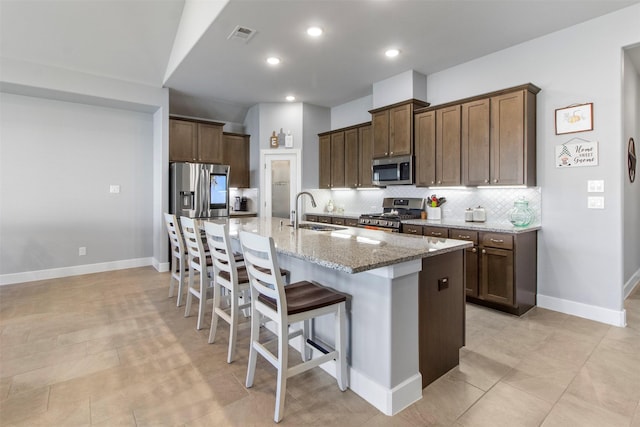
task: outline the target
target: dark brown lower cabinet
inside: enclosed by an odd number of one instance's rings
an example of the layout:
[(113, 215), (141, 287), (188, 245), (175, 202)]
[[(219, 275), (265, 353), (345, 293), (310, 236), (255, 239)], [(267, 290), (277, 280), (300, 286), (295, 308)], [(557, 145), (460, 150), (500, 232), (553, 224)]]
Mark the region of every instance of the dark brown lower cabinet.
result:
[(422, 265), (422, 270), (419, 276), (419, 367), (422, 377), (422, 387), (425, 387), (459, 364), (459, 349), (465, 345), (465, 303), (464, 280), (465, 262), (464, 249), (432, 257), (423, 258)]
[(536, 305), (537, 283), (537, 233), (533, 231), (524, 233), (509, 234), (505, 233), (479, 233), (479, 245), (475, 254), (468, 254), (467, 263), (467, 277), (478, 277), (477, 285), (467, 284), (467, 301), (475, 303), (517, 315), (521, 315)]

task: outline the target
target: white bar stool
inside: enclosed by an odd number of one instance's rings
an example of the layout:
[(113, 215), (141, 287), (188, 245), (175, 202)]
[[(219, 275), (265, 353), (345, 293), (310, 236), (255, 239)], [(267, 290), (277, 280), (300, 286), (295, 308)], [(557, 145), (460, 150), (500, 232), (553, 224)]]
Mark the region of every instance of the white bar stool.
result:
[[(347, 296), (311, 282), (303, 281), (284, 286), (277, 260), (273, 239), (246, 232), (240, 232), (240, 240), (250, 281), (251, 299), (251, 331), (250, 348), (246, 386), (250, 387), (253, 385), (258, 353), (278, 369), (274, 421), (279, 422), (283, 418), (287, 378), (306, 371), (331, 360), (336, 360), (336, 375), (339, 388), (344, 391), (347, 387), (346, 344), (346, 304)], [(331, 313), (335, 316), (335, 349), (327, 350), (313, 342), (309, 334), (310, 319)], [(276, 331), (278, 338), (278, 357), (269, 351), (264, 344), (259, 342), (261, 315), (276, 323)], [(288, 368), (288, 350), (289, 340), (302, 334), (304, 339), (301, 352), (304, 363)], [(322, 351), (321, 356), (308, 360), (307, 350), (313, 347)], [(298, 330), (289, 334), (289, 324), (303, 322), (303, 331)]]
[[(210, 278), (212, 274), (211, 261), (206, 255), (201, 235), (193, 219), (185, 217), (180, 218), (186, 249), (187, 247), (189, 269), (185, 317), (189, 317), (193, 296), (199, 300), (198, 309), (198, 316), (196, 329), (200, 330), (204, 321), (207, 300), (211, 298), (211, 285)], [(199, 286), (194, 287), (194, 277), (196, 271), (199, 275)]]
[(172, 214), (164, 213), (164, 217), (166, 226), (170, 240), (171, 248), (171, 278), (169, 286), (169, 298), (173, 297), (174, 289), (174, 280), (178, 285), (176, 305), (179, 307), (182, 303), (183, 289), (185, 278), (185, 273), (187, 258), (183, 237), (176, 216)]

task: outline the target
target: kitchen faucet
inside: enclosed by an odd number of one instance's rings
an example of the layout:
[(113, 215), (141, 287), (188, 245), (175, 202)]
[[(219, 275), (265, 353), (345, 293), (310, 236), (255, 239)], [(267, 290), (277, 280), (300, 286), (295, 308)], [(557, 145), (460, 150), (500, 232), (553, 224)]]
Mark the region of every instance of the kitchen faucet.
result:
[(294, 210), (291, 211), (291, 215), (293, 222), (293, 228), (298, 229), (299, 222), (298, 217), (298, 213), (297, 211), (299, 198), (304, 194), (308, 195), (311, 199), (311, 203), (314, 208), (317, 206), (313, 196), (311, 193), (304, 191), (303, 192), (299, 192), (296, 196), (295, 201)]

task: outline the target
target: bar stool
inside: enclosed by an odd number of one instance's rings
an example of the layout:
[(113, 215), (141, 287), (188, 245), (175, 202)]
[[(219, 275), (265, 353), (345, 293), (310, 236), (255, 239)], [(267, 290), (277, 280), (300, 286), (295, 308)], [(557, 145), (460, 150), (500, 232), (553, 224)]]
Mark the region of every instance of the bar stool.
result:
[[(241, 295), (247, 302), (248, 298), (249, 280), (245, 266), (238, 266), (238, 261), (243, 262), (242, 256), (238, 257), (232, 250), (227, 225), (205, 222), (205, 233), (213, 264), (213, 308), (210, 332), (208, 342), (214, 344), (217, 328), (218, 318), (222, 318), (230, 327), (227, 363), (232, 363), (234, 354), (237, 334), (239, 310), (247, 309), (251, 302), (238, 303)], [(223, 299), (227, 299), (229, 312), (225, 310), (221, 303)], [(224, 291), (226, 295), (222, 296)]]
[(179, 224), (175, 215), (167, 213), (164, 213), (164, 217), (166, 226), (170, 240), (171, 248), (171, 278), (169, 286), (169, 298), (173, 297), (174, 287), (174, 281), (176, 281), (178, 285), (176, 305), (179, 307), (182, 303), (183, 288), (187, 258), (183, 237)]
[[(205, 251), (200, 231), (197, 228), (194, 220), (183, 216), (180, 219), (184, 237), (185, 247), (187, 248), (189, 269), (186, 304), (184, 317), (189, 317), (193, 296), (199, 300), (198, 309), (198, 316), (196, 328), (199, 331), (202, 327), (206, 307), (206, 303), (211, 297), (211, 283), (210, 278), (212, 275), (211, 258), (207, 257)], [(199, 275), (199, 286), (194, 287), (194, 277), (196, 271)]]
[[(250, 349), (246, 385), (249, 389), (253, 385), (258, 353), (278, 369), (274, 421), (279, 422), (283, 417), (287, 378), (306, 371), (331, 360), (336, 360), (336, 375), (339, 388), (343, 391), (347, 389), (346, 343), (346, 295), (307, 281), (300, 281), (284, 287), (277, 260), (273, 239), (246, 232), (240, 232), (240, 239), (250, 283), (251, 297), (251, 328)], [(328, 350), (313, 342), (309, 332), (309, 325), (311, 318), (334, 313), (335, 325), (335, 349)], [(261, 315), (275, 322), (278, 342), (278, 357), (269, 351), (264, 344), (259, 342)], [(301, 353), (304, 363), (288, 368), (288, 340), (302, 334), (303, 338)], [(319, 349), (323, 354), (318, 357), (309, 359), (307, 350), (312, 348)], [(289, 324), (303, 322), (303, 329), (289, 333)]]

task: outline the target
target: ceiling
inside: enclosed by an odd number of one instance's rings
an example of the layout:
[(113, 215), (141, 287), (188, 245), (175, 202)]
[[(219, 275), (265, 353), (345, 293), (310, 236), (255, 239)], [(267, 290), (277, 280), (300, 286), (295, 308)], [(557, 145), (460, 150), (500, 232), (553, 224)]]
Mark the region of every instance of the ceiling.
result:
[[(640, 0), (569, 0), (565, 1), (519, 0), (497, 1), (463, 0), (231, 0), (171, 76), (163, 81), (185, 0), (124, 0), (63, 1), (0, 0), (0, 56), (38, 63), (155, 86), (170, 87), (172, 113), (242, 123), (247, 108), (259, 102), (284, 102), (284, 95), (293, 94), (301, 102), (331, 107), (371, 94), (372, 84), (411, 69), (427, 75), (628, 6)], [(248, 42), (226, 38), (238, 24), (256, 30), (255, 36)], [(326, 31), (320, 39), (312, 39), (304, 33), (308, 25), (318, 25)], [(392, 60), (385, 58), (382, 52), (392, 45), (402, 50), (400, 56)], [(272, 55), (280, 57), (283, 63), (275, 67), (267, 66), (265, 58)], [(640, 48), (628, 50), (640, 71)]]

